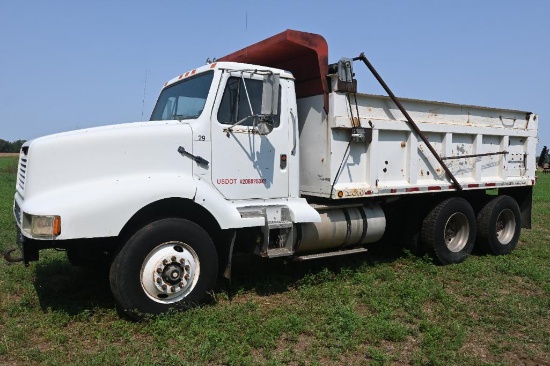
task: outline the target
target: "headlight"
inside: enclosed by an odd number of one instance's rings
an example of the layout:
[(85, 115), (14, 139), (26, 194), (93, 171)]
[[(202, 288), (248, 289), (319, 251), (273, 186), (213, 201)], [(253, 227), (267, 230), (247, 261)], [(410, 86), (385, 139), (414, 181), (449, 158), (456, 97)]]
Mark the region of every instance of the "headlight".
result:
[(60, 235), (61, 231), (61, 220), (60, 216), (48, 215), (31, 215), (24, 212), (23, 218), (22, 229), (28, 234), (32, 237), (41, 238), (50, 238), (52, 239)]

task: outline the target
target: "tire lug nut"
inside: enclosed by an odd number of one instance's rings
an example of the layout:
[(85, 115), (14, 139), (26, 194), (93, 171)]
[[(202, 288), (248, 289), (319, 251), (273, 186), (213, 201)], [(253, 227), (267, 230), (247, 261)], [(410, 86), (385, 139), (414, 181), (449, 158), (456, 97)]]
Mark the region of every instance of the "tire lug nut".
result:
[(167, 265), (168, 264), (168, 260), (166, 259), (164, 259), (163, 262), (164, 265)]
[(160, 274), (161, 272), (162, 274), (162, 268), (158, 267), (160, 268), (157, 268), (156, 272)]
[(184, 287), (184, 283), (182, 282), (180, 282), (179, 285), (180, 288), (183, 288)]
[(167, 286), (168, 285), (164, 284), (161, 286), (163, 291), (166, 291), (167, 290)]
[(172, 262), (174, 262), (178, 259), (174, 256), (171, 257)]
[(187, 274), (186, 274), (183, 276), (185, 280), (188, 280), (189, 279), (189, 275)]
[(159, 277), (157, 277), (156, 282), (160, 285), (162, 283), (162, 279)]
[(190, 267), (189, 265), (185, 265), (184, 268), (186, 271), (189, 271)]
[(184, 264), (184, 259), (182, 258), (179, 260), (180, 264)]
[(171, 292), (175, 292), (175, 286), (171, 286)]

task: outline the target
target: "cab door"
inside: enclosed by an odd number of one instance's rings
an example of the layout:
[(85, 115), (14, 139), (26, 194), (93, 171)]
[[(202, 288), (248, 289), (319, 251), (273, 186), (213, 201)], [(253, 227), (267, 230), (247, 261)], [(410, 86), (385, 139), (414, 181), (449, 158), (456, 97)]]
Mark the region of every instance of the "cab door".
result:
[[(212, 153), (211, 171), (213, 184), (222, 194), (227, 199), (285, 198), (289, 193), (289, 181), (287, 159), (290, 150), (288, 120), (288, 110), (285, 91), (288, 81), (281, 78), (277, 113), (273, 119), (274, 129), (267, 135), (260, 135), (254, 127), (254, 118), (245, 118), (260, 112), (263, 88), (263, 76), (250, 72), (224, 72), (212, 114), (211, 129)], [(243, 120), (241, 124), (233, 126), (236, 122)]]

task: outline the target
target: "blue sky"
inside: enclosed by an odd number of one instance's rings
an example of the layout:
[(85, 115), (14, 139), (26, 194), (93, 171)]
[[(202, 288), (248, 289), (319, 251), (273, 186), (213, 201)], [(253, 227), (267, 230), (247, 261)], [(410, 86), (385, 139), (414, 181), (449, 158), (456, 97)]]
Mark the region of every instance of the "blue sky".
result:
[[(335, 63), (341, 56), (353, 57), (364, 51), (397, 96), (531, 111), (540, 114), (538, 151), (550, 143), (550, 1), (507, 1), (503, 0), (429, 1), (412, 0), (356, 1), (213, 1), (56, 1), (0, 0), (0, 140), (29, 139), (52, 133), (87, 127), (148, 119), (163, 83), (178, 74), (204, 64), (207, 58), (220, 57), (289, 28), (321, 34), (328, 40), (330, 61)], [(359, 91), (383, 94), (374, 79), (364, 71), (358, 73)]]

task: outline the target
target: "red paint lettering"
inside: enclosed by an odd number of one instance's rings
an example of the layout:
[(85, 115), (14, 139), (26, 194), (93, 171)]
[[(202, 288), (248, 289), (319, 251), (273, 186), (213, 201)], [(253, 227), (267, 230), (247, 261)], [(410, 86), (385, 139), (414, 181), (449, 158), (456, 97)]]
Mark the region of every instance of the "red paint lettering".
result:
[(217, 184), (221, 185), (234, 184), (238, 181), (237, 180), (236, 178), (219, 178), (216, 180)]

